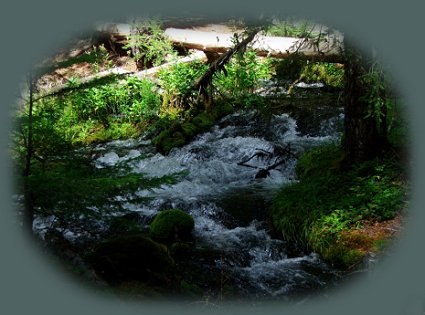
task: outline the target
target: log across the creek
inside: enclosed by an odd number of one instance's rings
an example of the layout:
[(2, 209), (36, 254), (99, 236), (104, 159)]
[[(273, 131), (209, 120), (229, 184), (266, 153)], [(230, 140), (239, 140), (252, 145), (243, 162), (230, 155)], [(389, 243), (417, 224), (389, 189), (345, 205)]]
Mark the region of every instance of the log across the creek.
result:
[[(322, 40), (318, 41), (310, 39), (302, 38), (271, 36), (266, 36), (258, 33), (252, 42), (250, 49), (256, 52), (258, 56), (267, 56), (277, 58), (287, 58), (292, 54), (297, 53), (306, 59), (317, 61), (321, 61), (341, 63), (343, 61), (341, 52), (343, 48), (342, 43), (342, 39), (335, 36), (330, 36), (323, 34)], [(224, 53), (235, 45), (234, 38), (234, 33), (188, 29), (170, 28), (165, 29), (165, 35), (176, 45), (189, 49), (201, 50), (207, 53)], [(104, 24), (97, 27), (98, 32), (108, 33), (115, 41), (125, 42), (127, 37), (131, 32), (131, 26), (128, 24)]]

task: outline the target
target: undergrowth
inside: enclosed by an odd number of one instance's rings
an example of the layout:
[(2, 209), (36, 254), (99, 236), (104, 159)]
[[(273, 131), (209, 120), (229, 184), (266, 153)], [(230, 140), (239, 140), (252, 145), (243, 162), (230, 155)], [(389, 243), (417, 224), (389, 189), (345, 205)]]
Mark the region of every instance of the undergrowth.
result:
[(271, 211), (271, 217), (274, 228), (281, 233), (283, 238), (315, 251), (321, 254), (333, 263), (345, 267), (359, 259), (360, 253), (353, 252), (349, 245), (340, 245), (344, 232), (361, 227), (363, 220), (374, 221), (382, 221), (394, 218), (404, 206), (406, 201), (406, 184), (403, 179), (402, 165), (396, 159), (389, 157), (366, 162), (346, 170), (341, 168), (342, 154), (338, 146), (333, 143), (313, 150), (301, 157), (296, 168), (299, 182), (283, 188), (276, 196)]

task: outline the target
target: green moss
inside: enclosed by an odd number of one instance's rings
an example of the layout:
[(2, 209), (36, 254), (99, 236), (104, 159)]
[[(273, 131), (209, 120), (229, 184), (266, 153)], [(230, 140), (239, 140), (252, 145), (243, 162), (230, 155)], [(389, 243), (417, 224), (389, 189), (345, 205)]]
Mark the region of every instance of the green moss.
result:
[(212, 116), (216, 119), (218, 119), (230, 114), (232, 114), (234, 111), (232, 104), (227, 101), (223, 101), (225, 102), (218, 102), (212, 107), (211, 112)]
[(197, 128), (201, 132), (209, 130), (213, 125), (214, 123), (214, 119), (211, 115), (206, 112), (202, 112), (194, 117), (192, 120), (192, 122)]
[(163, 131), (153, 138), (152, 142), (155, 146), (158, 152), (164, 154), (168, 154), (171, 149), (175, 147), (179, 147), (184, 145), (193, 139), (197, 134), (208, 131), (213, 126), (215, 121), (224, 116), (233, 112), (233, 107), (230, 103), (218, 103), (212, 107), (211, 111), (204, 111), (191, 118), (187, 116), (184, 122), (177, 121), (175, 120), (167, 122), (160, 127)]
[(185, 138), (189, 140), (193, 138), (196, 134), (198, 130), (197, 129), (195, 125), (191, 123), (188, 122), (186, 123), (181, 124), (181, 129)]
[(344, 269), (351, 268), (358, 264), (363, 260), (364, 254), (360, 251), (356, 249), (352, 249), (348, 246), (341, 244), (335, 243), (325, 249), (322, 254), (325, 259), (334, 266), (338, 268)]
[(173, 278), (173, 272), (174, 264), (165, 247), (142, 235), (132, 235), (130, 236), (117, 237), (100, 244), (88, 258), (97, 273), (103, 276), (108, 282), (117, 284), (126, 281), (135, 280), (155, 284), (165, 284)]
[(188, 214), (181, 210), (176, 209), (162, 211), (158, 214), (153, 221), (150, 226), (150, 236), (154, 239), (167, 243), (171, 243), (181, 241), (187, 241), (191, 239), (192, 231), (194, 227), (194, 221), (192, 217)]
[(180, 132), (174, 132), (171, 130), (167, 130), (163, 131), (157, 136), (152, 140), (152, 142), (155, 146), (158, 152), (162, 154), (168, 154), (171, 149), (175, 147), (179, 147), (184, 145), (186, 143), (184, 135)]

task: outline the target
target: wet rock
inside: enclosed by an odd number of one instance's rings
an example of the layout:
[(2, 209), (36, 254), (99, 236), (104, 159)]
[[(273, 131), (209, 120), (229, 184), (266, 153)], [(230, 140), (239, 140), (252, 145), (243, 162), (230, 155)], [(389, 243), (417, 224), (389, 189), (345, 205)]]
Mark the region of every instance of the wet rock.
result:
[(268, 170), (262, 169), (260, 170), (259, 170), (255, 176), (255, 179), (259, 179), (266, 178), (270, 175), (270, 172)]

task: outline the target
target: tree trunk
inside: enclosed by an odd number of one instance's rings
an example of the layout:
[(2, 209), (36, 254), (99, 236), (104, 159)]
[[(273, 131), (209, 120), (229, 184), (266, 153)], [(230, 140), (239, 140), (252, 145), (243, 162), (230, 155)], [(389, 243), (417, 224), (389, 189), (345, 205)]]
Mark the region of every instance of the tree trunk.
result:
[(367, 59), (363, 56), (350, 45), (345, 42), (346, 54), (345, 66), (344, 109), (345, 114), (343, 147), (345, 151), (345, 162), (349, 165), (354, 163), (358, 163), (370, 160), (381, 155), (386, 147), (387, 141), (385, 132), (380, 132), (376, 119), (373, 115), (367, 115), (370, 110), (370, 105), (364, 97), (367, 93), (369, 87), (362, 83), (361, 77), (366, 74), (369, 67)]
[(28, 80), (29, 88), (29, 102), (28, 121), (27, 150), (26, 154), (25, 167), (23, 175), (24, 185), (24, 212), (23, 225), (32, 233), (33, 219), (34, 213), (33, 200), (31, 190), (27, 179), (31, 172), (31, 163), (33, 156), (33, 106), (34, 80), (32, 74), (29, 74)]

